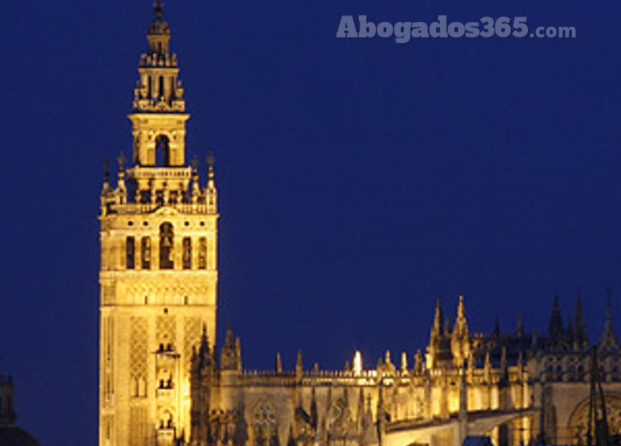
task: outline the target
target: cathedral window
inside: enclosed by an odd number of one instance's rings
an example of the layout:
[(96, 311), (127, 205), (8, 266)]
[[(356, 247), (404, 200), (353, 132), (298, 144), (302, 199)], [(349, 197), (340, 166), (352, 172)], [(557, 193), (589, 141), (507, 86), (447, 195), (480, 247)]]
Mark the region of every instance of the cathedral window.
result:
[(163, 223), (160, 227), (160, 269), (173, 269), (174, 267), (173, 252), (174, 244), (174, 232), (172, 224), (167, 222), (168, 223)]
[(254, 446), (273, 446), (278, 444), (278, 435), (276, 427), (276, 419), (272, 407), (267, 403), (262, 403), (256, 410), (254, 416), (253, 430), (254, 438)]
[(142, 269), (147, 269), (147, 270), (151, 268), (151, 241), (150, 237), (143, 237), (141, 241)]
[(133, 237), (127, 237), (126, 242), (126, 268), (129, 269), (134, 269), (135, 267), (135, 238)]
[(585, 375), (584, 371), (584, 367), (581, 365), (579, 365), (577, 369), (577, 379), (581, 381), (584, 380)]
[(207, 267), (207, 241), (205, 237), (201, 237), (199, 240), (198, 267), (200, 269), (206, 269)]
[(192, 248), (191, 239), (190, 237), (186, 237), (184, 238), (183, 239), (183, 268), (186, 269), (191, 269), (192, 265)]

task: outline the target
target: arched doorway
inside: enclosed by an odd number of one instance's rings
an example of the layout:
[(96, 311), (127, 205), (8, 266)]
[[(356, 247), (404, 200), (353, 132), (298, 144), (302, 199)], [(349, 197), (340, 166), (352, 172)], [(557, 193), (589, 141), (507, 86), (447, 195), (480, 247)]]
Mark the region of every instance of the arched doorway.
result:
[[(568, 427), (572, 442), (577, 445), (583, 445), (587, 444), (587, 436), (589, 417), (589, 399), (586, 399), (577, 405), (569, 419)], [(605, 393), (604, 397), (606, 402), (606, 412), (608, 425), (611, 436), (621, 435), (621, 395), (614, 393)]]

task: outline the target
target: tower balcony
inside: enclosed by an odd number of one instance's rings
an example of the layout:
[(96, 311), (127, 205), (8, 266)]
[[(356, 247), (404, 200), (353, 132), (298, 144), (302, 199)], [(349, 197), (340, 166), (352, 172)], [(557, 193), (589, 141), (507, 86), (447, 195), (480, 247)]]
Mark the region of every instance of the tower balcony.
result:
[(128, 178), (133, 178), (138, 181), (143, 180), (150, 180), (157, 179), (166, 180), (189, 181), (192, 176), (192, 167), (149, 167), (137, 166), (127, 170), (127, 174)]
[(217, 213), (215, 205), (211, 203), (170, 203), (165, 205), (161, 203), (125, 203), (121, 204), (117, 203), (110, 205), (108, 212), (113, 214), (130, 215), (146, 214), (151, 213), (164, 206), (172, 208), (183, 214), (194, 214), (198, 215), (205, 214), (215, 214)]
[(184, 99), (173, 99), (169, 101), (163, 100), (165, 101), (146, 98), (144, 99), (136, 99), (133, 104), (133, 106), (136, 111), (149, 112), (176, 112), (181, 113), (186, 111), (186, 104)]

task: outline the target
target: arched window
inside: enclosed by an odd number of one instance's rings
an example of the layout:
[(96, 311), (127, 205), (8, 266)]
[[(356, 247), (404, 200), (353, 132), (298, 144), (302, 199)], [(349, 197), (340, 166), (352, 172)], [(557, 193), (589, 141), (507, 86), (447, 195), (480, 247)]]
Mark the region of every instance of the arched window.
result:
[(168, 223), (163, 223), (160, 227), (160, 269), (173, 269), (174, 267), (173, 253), (174, 247), (174, 232), (172, 224), (167, 222)]
[(189, 237), (184, 237), (183, 240), (183, 269), (191, 269), (192, 265), (192, 249), (191, 238)]
[(164, 82), (164, 78), (165, 77), (161, 76), (159, 78), (159, 94), (160, 98), (165, 96)]
[(170, 411), (166, 410), (161, 414), (160, 419), (160, 428), (163, 429), (170, 429), (174, 427), (173, 420), (173, 415)]
[(198, 264), (198, 268), (201, 269), (206, 269), (207, 267), (207, 241), (205, 237), (201, 237), (199, 240)]
[(129, 269), (134, 269), (135, 267), (135, 238), (133, 237), (127, 237), (126, 242), (126, 268)]
[(155, 145), (155, 165), (161, 167), (166, 167), (170, 166), (170, 142), (168, 137), (164, 135), (161, 135), (156, 138)]
[(141, 241), (142, 266), (142, 269), (151, 269), (151, 241), (150, 237), (143, 237)]
[(254, 446), (273, 446), (278, 443), (276, 424), (276, 420), (273, 409), (269, 403), (263, 402), (256, 408), (254, 415), (253, 429), (254, 437)]

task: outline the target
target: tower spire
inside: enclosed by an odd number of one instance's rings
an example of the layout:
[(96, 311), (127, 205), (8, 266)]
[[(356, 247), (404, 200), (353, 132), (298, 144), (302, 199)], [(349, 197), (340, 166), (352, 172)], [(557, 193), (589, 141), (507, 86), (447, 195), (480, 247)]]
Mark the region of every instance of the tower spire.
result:
[(432, 340), (436, 338), (442, 334), (443, 313), (442, 309), (441, 298), (438, 298), (436, 304), (434, 316), (434, 320), (432, 328), (431, 335)]
[(214, 187), (215, 172), (214, 168), (215, 164), (215, 157), (212, 152), (208, 154), (206, 161), (207, 161), (208, 169), (208, 189), (213, 189)]
[(461, 368), (470, 353), (470, 344), (465, 307), (464, 296), (460, 294), (456, 318), (451, 338), (451, 349), (453, 356), (455, 366)]
[(155, 8), (154, 13), (155, 11), (155, 16), (159, 19), (161, 19), (163, 15), (163, 4), (162, 0), (156, 0), (154, 6)]
[(613, 327), (612, 323), (611, 308), (611, 300), (609, 294), (606, 309), (606, 313), (604, 327), (603, 331), (600, 338), (598, 346), (600, 350), (605, 352), (618, 351), (619, 349), (619, 345)]
[(552, 343), (556, 343), (562, 339), (564, 334), (564, 326), (560, 306), (558, 295), (555, 295), (554, 299), (553, 308), (550, 316), (548, 332), (548, 336)]
[(574, 328), (574, 349), (579, 350), (583, 350), (588, 349), (589, 345), (589, 341), (586, 326), (584, 320), (581, 298), (580, 292), (578, 293), (576, 303), (575, 317)]

